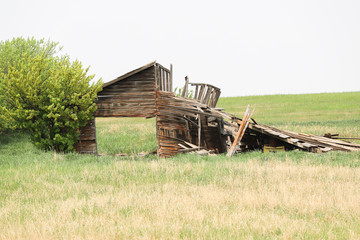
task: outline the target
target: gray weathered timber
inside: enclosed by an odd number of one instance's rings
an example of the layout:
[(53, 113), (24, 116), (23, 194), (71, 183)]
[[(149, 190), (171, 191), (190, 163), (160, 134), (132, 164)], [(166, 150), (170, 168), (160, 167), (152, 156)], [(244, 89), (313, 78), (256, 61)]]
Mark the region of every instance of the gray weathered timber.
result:
[(97, 147), (96, 128), (95, 119), (91, 119), (86, 126), (80, 128), (79, 140), (77, 144), (75, 144), (75, 148), (78, 153), (87, 154), (93, 154), (97, 155)]
[(98, 95), (98, 99), (96, 103), (98, 108), (95, 114), (95, 117), (148, 117), (155, 116), (156, 107), (155, 106), (155, 81), (154, 77), (155, 65), (151, 65), (147, 68), (121, 79), (109, 85), (104, 86), (102, 91)]
[(207, 105), (212, 108), (215, 108), (218, 101), (221, 93), (220, 89), (212, 85), (203, 83), (189, 83), (189, 81), (187, 77), (185, 79), (185, 83), (181, 96), (183, 97), (190, 96), (189, 91), (189, 85), (194, 88), (192, 90), (193, 96), (190, 97), (195, 100), (196, 100), (201, 103)]
[(176, 97), (174, 93), (166, 92), (158, 92), (156, 102), (158, 119), (156, 124), (158, 135), (158, 154), (163, 157), (171, 157), (182, 151), (186, 145), (191, 144), (199, 147), (196, 149), (203, 148), (213, 150), (218, 153), (222, 153), (226, 151), (225, 147), (225, 139), (220, 130), (223, 128), (223, 121), (221, 115), (210, 111), (208, 106), (192, 100), (180, 97)]
[[(156, 117), (157, 152), (160, 157), (170, 157), (182, 151), (185, 147), (193, 144), (201, 148), (209, 149), (219, 153), (226, 151), (224, 138), (221, 133), (223, 126), (222, 116), (210, 109), (208, 105), (216, 104), (218, 95), (214, 94), (217, 90), (220, 95), (219, 89), (210, 85), (204, 85), (207, 95), (202, 97), (201, 101), (177, 97), (172, 91), (173, 85), (172, 80), (172, 64), (169, 70), (156, 62), (152, 62), (119, 77), (103, 85), (103, 90), (98, 93), (97, 106), (95, 117)], [(77, 151), (83, 153), (97, 153), (95, 120), (88, 127), (80, 129), (80, 141), (76, 146)]]

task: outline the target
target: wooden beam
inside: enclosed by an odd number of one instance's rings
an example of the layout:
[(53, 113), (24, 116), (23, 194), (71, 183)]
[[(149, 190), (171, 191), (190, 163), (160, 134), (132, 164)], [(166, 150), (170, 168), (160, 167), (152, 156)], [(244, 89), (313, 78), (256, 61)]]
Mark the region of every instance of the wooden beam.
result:
[(253, 114), (255, 109), (254, 109), (251, 114), (250, 111), (249, 105), (248, 105), (243, 118), (237, 134), (232, 145), (227, 154), (228, 157), (230, 157), (235, 153), (238, 143), (242, 141), (241, 140), (245, 132), (248, 125), (249, 125), (249, 121), (251, 118)]
[(188, 86), (189, 80), (187, 75), (185, 78), (185, 84), (183, 88), (183, 90), (181, 96), (181, 97), (185, 98), (186, 97), (187, 89), (188, 91)]
[(198, 147), (199, 151), (201, 147), (201, 118), (199, 113), (198, 115)]
[(209, 105), (209, 101), (212, 90), (212, 88), (208, 86), (207, 85), (207, 90), (205, 95), (202, 101), (200, 102), (207, 105)]
[(198, 85), (206, 85), (218, 90), (219, 90), (221, 89), (217, 87), (210, 84), (205, 83), (207, 84), (201, 83), (188, 83), (193, 86)]
[(173, 92), (173, 66), (174, 65), (170, 64), (170, 87), (169, 91), (172, 92)]
[(197, 84), (195, 90), (195, 91), (193, 99), (197, 99), (198, 93), (198, 89), (199, 91)]
[(199, 94), (197, 99), (200, 103), (201, 101), (202, 100), (205, 89), (205, 84), (202, 84), (200, 88), (199, 93)]
[(169, 73), (165, 72), (165, 74), (166, 78), (165, 76), (166, 82), (166, 91), (171, 91), (169, 90), (170, 88), (169, 77)]

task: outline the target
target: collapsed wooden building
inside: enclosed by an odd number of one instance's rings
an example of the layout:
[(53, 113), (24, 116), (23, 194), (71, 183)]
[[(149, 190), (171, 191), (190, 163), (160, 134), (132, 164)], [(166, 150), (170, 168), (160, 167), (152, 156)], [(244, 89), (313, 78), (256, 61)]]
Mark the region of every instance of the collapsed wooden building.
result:
[[(197, 89), (193, 99), (189, 99), (184, 97), (177, 97), (173, 91), (172, 68), (168, 69), (156, 62), (152, 62), (104, 84), (102, 91), (98, 93), (97, 110), (94, 117), (143, 117), (147, 118), (156, 117), (157, 152), (159, 156), (164, 157), (172, 156), (176, 154), (186, 147), (193, 148), (206, 148), (221, 153), (226, 151), (225, 143), (221, 135), (221, 129), (223, 129), (223, 120), (222, 116), (211, 109), (215, 107), (220, 95), (220, 89), (208, 84), (190, 84)], [(78, 152), (83, 153), (90, 153), (97, 154), (97, 145), (95, 120), (92, 120), (88, 125), (80, 129), (80, 139), (78, 143), (75, 147)]]
[[(221, 92), (219, 88), (209, 84), (201, 83), (189, 83), (187, 77), (180, 97), (176, 96), (173, 89), (172, 65), (169, 70), (155, 61), (143, 66), (104, 84), (102, 91), (98, 93), (96, 117), (133, 117), (156, 118), (157, 154), (161, 157), (170, 157), (182, 152), (186, 152), (203, 149), (216, 153), (222, 153), (227, 152), (231, 145), (236, 145), (238, 151), (262, 149), (265, 145), (280, 146), (287, 150), (296, 148), (313, 152), (324, 152), (334, 150), (354, 151), (360, 149), (360, 145), (352, 144), (337, 140), (321, 138), (311, 135), (307, 136), (280, 130), (268, 126), (256, 124), (256, 122), (249, 122), (241, 142), (236, 139), (242, 119), (216, 108)], [(80, 129), (80, 139), (75, 148), (80, 153), (88, 153), (97, 154), (97, 145), (95, 120), (93, 119), (88, 125)]]

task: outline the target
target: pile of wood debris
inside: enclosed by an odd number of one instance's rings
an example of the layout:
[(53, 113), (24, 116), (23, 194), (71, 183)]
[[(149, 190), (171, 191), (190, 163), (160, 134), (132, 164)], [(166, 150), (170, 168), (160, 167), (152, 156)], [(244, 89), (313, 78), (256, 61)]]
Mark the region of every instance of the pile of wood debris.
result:
[[(285, 130), (281, 130), (274, 127), (258, 124), (252, 117), (253, 113), (248, 106), (242, 119), (232, 114), (226, 112), (221, 109), (215, 107), (221, 90), (211, 85), (189, 83), (186, 77), (185, 85), (183, 89), (182, 97), (177, 97), (173, 96), (169, 98), (176, 99), (181, 103), (184, 116), (190, 119), (189, 115), (192, 114), (192, 122), (199, 120), (198, 126), (198, 133), (188, 127), (184, 129), (191, 137), (179, 139), (183, 141), (177, 144), (180, 147), (179, 152), (189, 152), (196, 151), (203, 155), (207, 153), (212, 154), (227, 152), (227, 156), (231, 156), (236, 153), (253, 150), (270, 151), (285, 151), (298, 149), (315, 153), (322, 153), (332, 151), (356, 151), (360, 150), (360, 145), (346, 141), (341, 141), (337, 134), (326, 134), (323, 136), (318, 136), (310, 134), (298, 133)], [(193, 99), (188, 99), (188, 86), (195, 86)], [(173, 103), (168, 106), (173, 112), (176, 105)], [(204, 90), (204, 86), (208, 86), (208, 91)], [(218, 129), (215, 131), (208, 131), (208, 129)], [(192, 137), (198, 139), (193, 142)], [(358, 138), (349, 138), (353, 140)], [(206, 119), (202, 119), (205, 115)], [(212, 142), (216, 144), (208, 144)]]
[[(221, 116), (225, 119), (222, 134), (226, 139), (227, 151), (227, 155), (231, 156), (235, 153), (237, 153), (254, 150), (259, 150), (263, 151), (267, 149), (270, 151), (286, 151), (298, 149), (301, 150), (316, 153), (322, 153), (332, 151), (360, 151), (360, 145), (358, 144), (347, 141), (342, 141), (338, 134), (330, 134), (328, 133), (323, 136), (318, 136), (310, 134), (300, 133), (285, 130), (281, 130), (277, 128), (270, 126), (259, 124), (253, 119), (248, 107), (242, 120), (232, 114), (217, 109), (212, 111), (219, 111)], [(196, 145), (189, 144), (193, 146), (182, 146), (183, 148), (181, 152), (197, 151), (198, 149)], [(203, 155), (207, 153), (214, 154), (214, 150), (201, 149), (198, 154)], [(343, 138), (346, 139), (360, 139), (358, 138)]]

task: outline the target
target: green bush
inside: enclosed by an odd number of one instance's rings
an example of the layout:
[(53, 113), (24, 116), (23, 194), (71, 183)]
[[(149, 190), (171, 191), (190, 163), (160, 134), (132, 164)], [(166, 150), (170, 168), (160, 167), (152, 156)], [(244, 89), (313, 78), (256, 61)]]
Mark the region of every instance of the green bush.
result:
[[(23, 43), (21, 44), (12, 44), (8, 41), (0, 44), (6, 47), (7, 53), (11, 52), (11, 62), (0, 61), (0, 103), (2, 104), (0, 108), (0, 116), (3, 127), (26, 130), (31, 133), (32, 140), (36, 146), (46, 150), (66, 151), (72, 151), (74, 144), (78, 141), (79, 133), (79, 127), (84, 126), (92, 118), (96, 108), (95, 100), (99, 91), (101, 90), (102, 82), (98, 81), (92, 85), (90, 82), (95, 76), (88, 76), (88, 69), (83, 69), (82, 64), (78, 61), (71, 62), (68, 56), (59, 57), (54, 55), (58, 52), (56, 43), (32, 40), (16, 39), (12, 43)], [(18, 49), (20, 45), (22, 48)], [(1, 54), (5, 53), (0, 51)]]
[[(62, 48), (58, 46), (59, 44), (55, 42), (47, 41), (43, 39), (38, 40), (31, 38), (25, 39), (20, 37), (18, 38), (14, 38), (10, 41), (0, 41), (0, 73), (4, 74), (8, 74), (9, 68), (13, 68), (19, 65), (19, 62), (24, 60), (23, 57), (30, 57), (41, 56), (47, 58), (54, 58), (56, 54), (60, 52)], [(0, 112), (0, 130), (10, 128), (15, 128), (14, 119), (6, 117)], [(3, 86), (4, 80), (0, 74), (0, 106), (6, 105), (12, 101), (2, 100), (5, 99)], [(6, 106), (7, 109), (11, 108), (11, 103), (10, 106)]]

